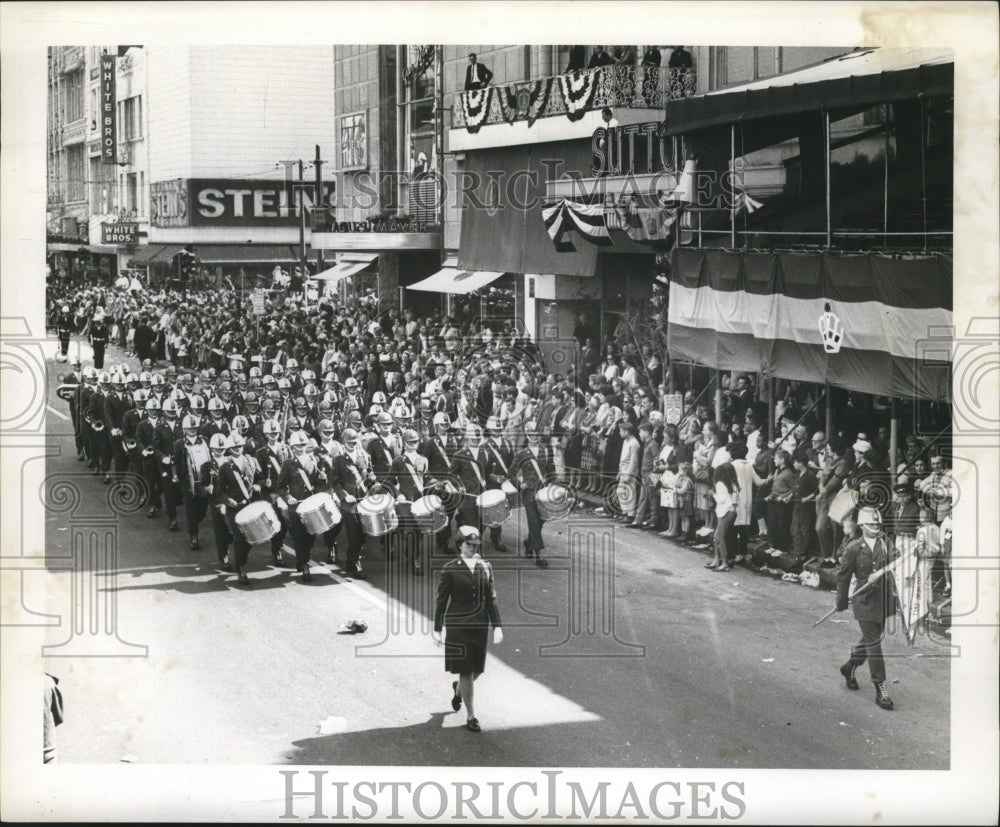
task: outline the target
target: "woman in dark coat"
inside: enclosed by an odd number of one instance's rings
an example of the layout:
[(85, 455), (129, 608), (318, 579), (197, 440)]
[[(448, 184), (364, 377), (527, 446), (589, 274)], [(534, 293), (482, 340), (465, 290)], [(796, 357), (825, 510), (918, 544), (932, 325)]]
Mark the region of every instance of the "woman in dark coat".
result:
[(438, 587), (433, 636), (435, 643), (440, 646), (442, 627), (447, 626), (445, 638), (445, 670), (460, 677), (453, 684), (452, 708), (457, 712), (464, 701), (467, 709), (467, 729), (478, 733), (481, 729), (474, 713), (474, 681), (484, 672), (489, 626), (493, 626), (493, 643), (500, 644), (503, 640), (500, 614), (491, 565), (479, 557), (480, 533), (476, 527), (462, 526), (458, 529), (460, 557), (447, 563), (442, 567)]

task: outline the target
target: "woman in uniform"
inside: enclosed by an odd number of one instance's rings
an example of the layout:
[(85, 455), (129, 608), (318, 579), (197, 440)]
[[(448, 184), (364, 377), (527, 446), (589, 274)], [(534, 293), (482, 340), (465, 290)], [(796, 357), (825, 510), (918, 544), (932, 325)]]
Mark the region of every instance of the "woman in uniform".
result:
[(479, 529), (471, 526), (461, 526), (458, 531), (460, 556), (444, 565), (440, 573), (434, 622), (433, 639), (438, 646), (442, 643), (442, 628), (447, 627), (445, 637), (445, 671), (460, 676), (452, 685), (452, 707), (457, 713), (464, 701), (467, 712), (467, 728), (473, 732), (480, 732), (481, 728), (474, 712), (474, 681), (484, 672), (489, 626), (493, 626), (493, 643), (500, 644), (503, 640), (500, 615), (491, 565), (479, 557), (478, 550), (481, 542)]

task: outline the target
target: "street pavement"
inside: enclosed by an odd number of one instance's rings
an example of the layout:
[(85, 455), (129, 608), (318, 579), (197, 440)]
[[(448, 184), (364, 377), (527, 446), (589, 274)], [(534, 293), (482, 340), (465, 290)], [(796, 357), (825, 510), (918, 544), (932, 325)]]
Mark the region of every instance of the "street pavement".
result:
[[(322, 562), (321, 544), (314, 548), (313, 583), (303, 584), (293, 568), (275, 567), (265, 546), (253, 548), (247, 589), (216, 568), (210, 523), (201, 524), (202, 551), (189, 551), (185, 531), (169, 533), (164, 515), (150, 521), (121, 486), (114, 495), (76, 459), (67, 405), (53, 393), (66, 366), (54, 363), (55, 341), (49, 343), (46, 557), (53, 585), (46, 610), (63, 620), (48, 630), (47, 670), (60, 678), (68, 715), (58, 732), (61, 763), (269, 764), (892, 769), (947, 769), (950, 764), (950, 659), (946, 640), (921, 636), (911, 648), (898, 630), (885, 643), (892, 713), (877, 708), (866, 666), (859, 671), (861, 691), (848, 691), (837, 669), (860, 634), (849, 610), (812, 627), (834, 604), (834, 593), (777, 581), (740, 567), (723, 574), (704, 569), (708, 555), (584, 512), (544, 526), (548, 570), (512, 553), (526, 534), (522, 510), (503, 528), (509, 554), (483, 549), (494, 568), (506, 640), (490, 648), (485, 672), (476, 685), (476, 712), (484, 732), (467, 732), (465, 710), (451, 711), (451, 679), (430, 636), (439, 557), (427, 577), (412, 578), (370, 538), (364, 556), (368, 580), (356, 581)], [(342, 625), (355, 618), (369, 624), (364, 635), (342, 634)], [(75, 508), (66, 508), (59, 480), (80, 491)], [(110, 347), (107, 361), (123, 361), (123, 354)], [(74, 342), (88, 360), (86, 343)]]

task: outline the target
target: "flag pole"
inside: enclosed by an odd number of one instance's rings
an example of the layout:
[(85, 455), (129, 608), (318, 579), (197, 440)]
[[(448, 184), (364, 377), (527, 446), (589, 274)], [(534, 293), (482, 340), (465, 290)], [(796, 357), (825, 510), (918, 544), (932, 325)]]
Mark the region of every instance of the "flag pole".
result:
[[(887, 573), (892, 564), (888, 564), (871, 575), (866, 583), (857, 588), (850, 594), (848, 599), (850, 600), (876, 583), (882, 577)], [(813, 629), (837, 612), (835, 607), (813, 624)]]

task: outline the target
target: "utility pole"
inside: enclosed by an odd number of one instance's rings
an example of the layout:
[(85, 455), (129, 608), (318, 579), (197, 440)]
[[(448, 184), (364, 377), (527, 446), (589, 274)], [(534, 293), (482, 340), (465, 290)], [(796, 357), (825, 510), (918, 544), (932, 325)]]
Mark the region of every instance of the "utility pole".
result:
[[(297, 163), (299, 184), (298, 191), (299, 196), (298, 201), (298, 207), (300, 220), (299, 225), (299, 248), (301, 264), (306, 277), (308, 274), (307, 259), (305, 245), (305, 215), (304, 192), (304, 181), (303, 162), (300, 158)], [(304, 279), (303, 284), (303, 291), (304, 299), (308, 300), (308, 292)]]

